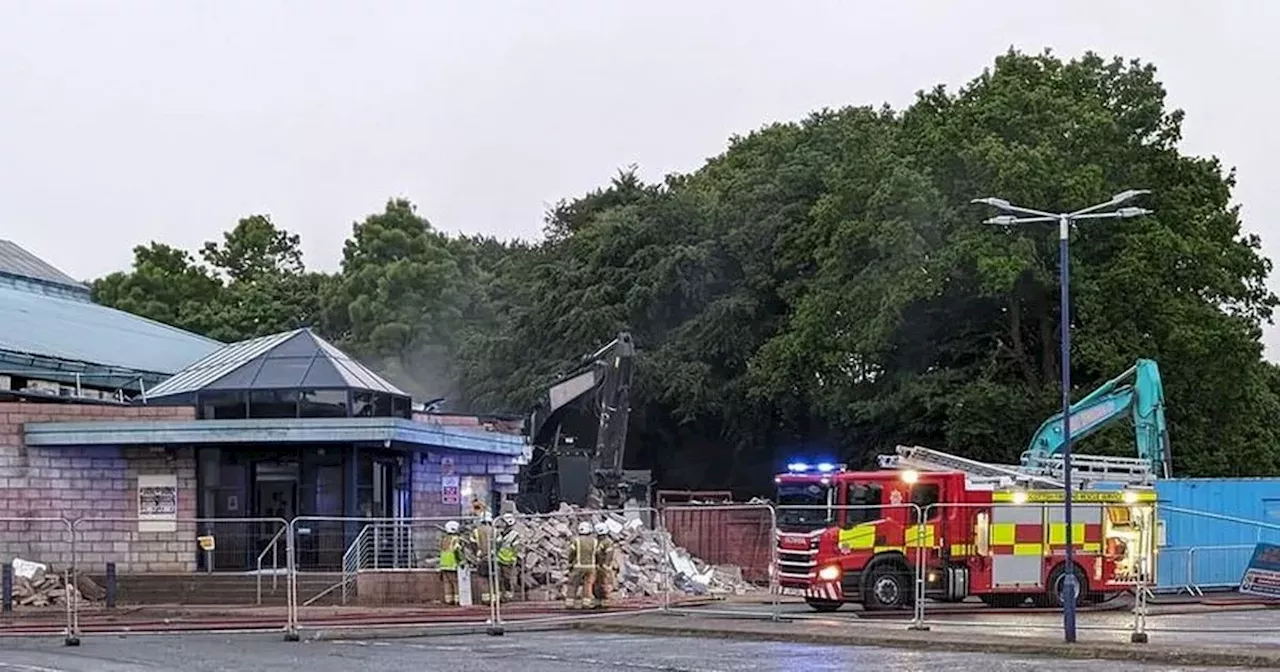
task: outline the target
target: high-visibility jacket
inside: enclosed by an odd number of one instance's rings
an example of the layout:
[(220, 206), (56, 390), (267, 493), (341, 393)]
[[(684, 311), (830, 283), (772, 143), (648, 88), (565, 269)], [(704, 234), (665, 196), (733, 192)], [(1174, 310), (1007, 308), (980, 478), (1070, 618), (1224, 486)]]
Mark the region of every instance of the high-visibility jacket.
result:
[(507, 566), (514, 565), (517, 560), (517, 552), (515, 546), (515, 536), (513, 532), (499, 537), (497, 556), (497, 562), (501, 565)]
[(460, 540), (458, 535), (454, 534), (446, 534), (442, 536), (440, 545), (439, 568), (445, 571), (454, 571), (458, 570), (459, 560)]
[(569, 561), (575, 569), (595, 569), (598, 546), (598, 541), (596, 537), (588, 535), (581, 535), (576, 537), (571, 541), (569, 551)]

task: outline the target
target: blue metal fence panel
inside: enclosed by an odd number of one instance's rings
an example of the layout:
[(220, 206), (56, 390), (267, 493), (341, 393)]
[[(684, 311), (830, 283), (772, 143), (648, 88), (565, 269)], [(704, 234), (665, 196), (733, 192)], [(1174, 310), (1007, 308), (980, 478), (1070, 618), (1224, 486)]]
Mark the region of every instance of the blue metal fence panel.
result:
[(1158, 588), (1167, 592), (1192, 587), (1204, 590), (1236, 587), (1258, 542), (1280, 543), (1280, 478), (1241, 478), (1237, 479), (1170, 479), (1157, 482), (1161, 520), (1164, 524), (1164, 544), (1160, 550), (1158, 569)]

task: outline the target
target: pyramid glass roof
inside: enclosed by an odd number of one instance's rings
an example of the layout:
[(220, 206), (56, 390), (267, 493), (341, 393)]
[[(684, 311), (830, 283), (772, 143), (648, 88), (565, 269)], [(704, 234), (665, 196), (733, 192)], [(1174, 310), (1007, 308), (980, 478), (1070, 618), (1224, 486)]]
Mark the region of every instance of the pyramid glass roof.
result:
[(165, 398), (201, 392), (213, 392), (289, 390), (347, 390), (373, 392), (408, 398), (408, 394), (347, 355), (306, 328), (248, 340), (228, 345), (196, 362), (147, 392), (148, 402), (155, 402)]

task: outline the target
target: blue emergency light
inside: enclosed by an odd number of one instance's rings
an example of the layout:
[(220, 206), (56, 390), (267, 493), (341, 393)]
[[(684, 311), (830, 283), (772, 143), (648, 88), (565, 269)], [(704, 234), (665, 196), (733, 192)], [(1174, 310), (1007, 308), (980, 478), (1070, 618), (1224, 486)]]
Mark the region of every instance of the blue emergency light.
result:
[(837, 470), (837, 465), (829, 462), (822, 462), (815, 465), (811, 465), (805, 462), (794, 462), (787, 465), (788, 471), (794, 473), (806, 473), (812, 471), (816, 471), (820, 473), (830, 473)]

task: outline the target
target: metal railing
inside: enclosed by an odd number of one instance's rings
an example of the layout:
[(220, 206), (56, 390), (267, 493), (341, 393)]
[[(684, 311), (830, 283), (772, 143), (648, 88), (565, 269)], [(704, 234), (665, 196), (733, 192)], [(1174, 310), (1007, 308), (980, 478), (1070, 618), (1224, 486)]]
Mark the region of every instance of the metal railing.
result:
[(267, 545), (258, 555), (256, 561), (256, 580), (257, 604), (262, 605), (263, 581), (264, 558), (270, 553), (272, 560), (272, 583), (271, 590), (273, 594), (278, 590), (279, 559), (278, 547), (280, 540), (286, 536), (288, 529), (287, 525), (276, 532)]

